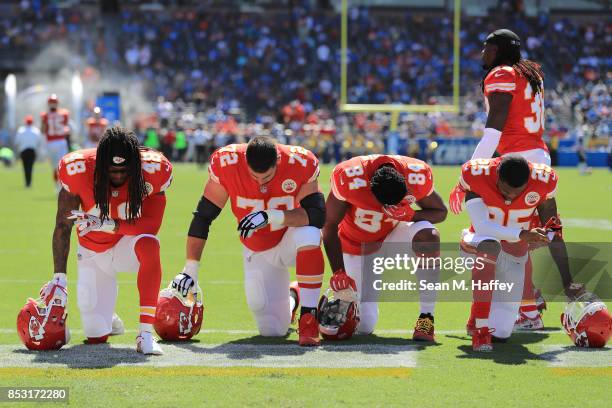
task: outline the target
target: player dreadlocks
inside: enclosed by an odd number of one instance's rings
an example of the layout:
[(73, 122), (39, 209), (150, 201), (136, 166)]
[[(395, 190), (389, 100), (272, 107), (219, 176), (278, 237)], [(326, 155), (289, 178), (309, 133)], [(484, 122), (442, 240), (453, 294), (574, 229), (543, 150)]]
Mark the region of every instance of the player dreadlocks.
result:
[(484, 93), (484, 80), (493, 69), (500, 65), (510, 65), (514, 70), (527, 79), (527, 80), (536, 94), (543, 90), (541, 83), (544, 77), (540, 64), (521, 57), (520, 48), (520, 38), (513, 32), (507, 29), (499, 29), (488, 35), (485, 41), (485, 46), (489, 44), (497, 46), (497, 50), (493, 62), (489, 64), (485, 63), (482, 65), (486, 72), (480, 84)]
[(147, 194), (142, 168), (140, 151), (138, 139), (132, 131), (119, 127), (111, 127), (105, 131), (104, 135), (99, 144), (96, 155), (97, 156), (94, 174), (94, 192), (95, 202), (100, 210), (100, 216), (102, 220), (110, 218), (109, 208), (111, 185), (118, 187), (128, 180), (128, 197), (126, 210), (127, 222), (132, 221), (139, 216), (142, 203)]

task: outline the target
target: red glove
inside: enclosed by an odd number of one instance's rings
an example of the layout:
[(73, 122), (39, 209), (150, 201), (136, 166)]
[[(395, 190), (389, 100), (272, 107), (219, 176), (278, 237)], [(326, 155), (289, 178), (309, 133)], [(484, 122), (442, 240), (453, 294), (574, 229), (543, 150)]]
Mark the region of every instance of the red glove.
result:
[[(547, 222), (544, 227), (544, 229), (548, 232), (552, 232), (556, 235), (558, 235), (562, 240), (562, 224), (560, 219), (559, 216), (555, 216), (557, 217), (551, 217)], [(553, 239), (549, 237), (551, 240)]]
[(451, 210), (455, 215), (460, 214), (462, 210), (462, 206), (466, 195), (466, 190), (458, 183), (451, 192), (449, 198), (449, 206)]
[(393, 205), (384, 205), (383, 210), (387, 216), (393, 219), (400, 221), (411, 221), (415, 213), (415, 209), (412, 209), (410, 205), (406, 199), (403, 199), (399, 204)]
[(333, 291), (337, 292), (346, 289), (351, 288), (356, 292), (356, 286), (355, 282), (352, 278), (347, 275), (344, 269), (340, 269), (335, 271), (330, 279), (330, 286)]

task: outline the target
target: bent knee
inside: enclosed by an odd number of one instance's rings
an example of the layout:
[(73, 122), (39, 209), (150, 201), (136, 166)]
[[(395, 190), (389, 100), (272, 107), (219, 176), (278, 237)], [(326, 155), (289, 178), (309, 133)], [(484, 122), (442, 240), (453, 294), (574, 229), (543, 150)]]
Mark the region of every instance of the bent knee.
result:
[(257, 322), (258, 330), (261, 336), (268, 337), (279, 337), (286, 336), (289, 328), (289, 320), (285, 321), (276, 316), (272, 315), (263, 315), (256, 318)]

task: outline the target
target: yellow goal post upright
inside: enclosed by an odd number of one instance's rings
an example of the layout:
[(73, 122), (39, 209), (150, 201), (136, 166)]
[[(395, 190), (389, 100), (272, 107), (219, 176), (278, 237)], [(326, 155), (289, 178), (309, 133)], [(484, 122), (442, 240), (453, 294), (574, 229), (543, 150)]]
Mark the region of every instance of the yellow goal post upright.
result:
[(409, 104), (352, 104), (347, 102), (348, 71), (348, 6), (349, 0), (342, 0), (341, 7), (341, 74), (340, 111), (356, 113), (356, 112), (371, 113), (382, 112), (391, 114), (390, 127), (390, 131), (396, 132), (400, 113), (405, 112), (427, 113), (432, 112), (442, 112), (459, 113), (459, 100), (460, 34), (461, 0), (454, 0), (453, 37), (453, 85), (452, 104), (429, 105)]

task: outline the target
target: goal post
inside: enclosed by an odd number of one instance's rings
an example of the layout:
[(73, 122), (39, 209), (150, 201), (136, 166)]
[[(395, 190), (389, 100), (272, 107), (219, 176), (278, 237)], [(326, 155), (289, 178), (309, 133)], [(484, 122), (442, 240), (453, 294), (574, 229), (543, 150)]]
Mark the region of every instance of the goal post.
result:
[(399, 117), (399, 113), (404, 112), (427, 113), (432, 112), (446, 112), (457, 113), (459, 110), (459, 80), (460, 34), (461, 0), (454, 0), (453, 37), (453, 63), (452, 104), (427, 105), (421, 104), (356, 104), (348, 103), (347, 97), (348, 77), (348, 6), (349, 0), (342, 0), (341, 7), (341, 75), (340, 110), (343, 112), (354, 112), (373, 113), (378, 112), (391, 113), (391, 130), (396, 131)]

